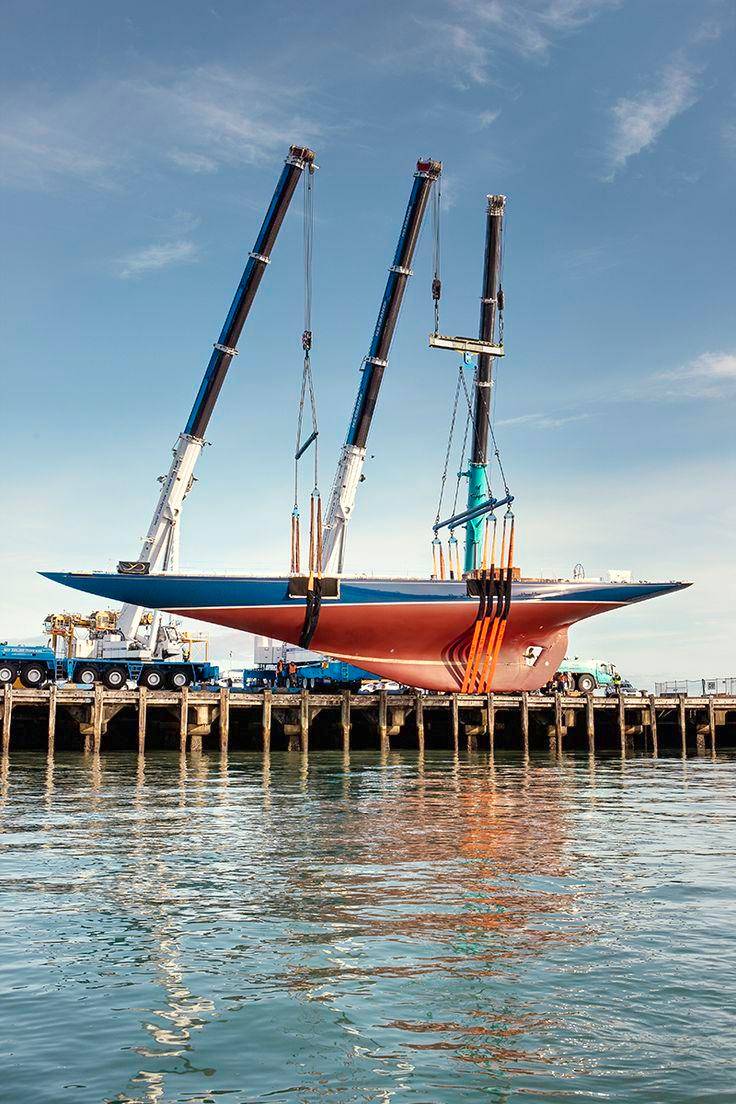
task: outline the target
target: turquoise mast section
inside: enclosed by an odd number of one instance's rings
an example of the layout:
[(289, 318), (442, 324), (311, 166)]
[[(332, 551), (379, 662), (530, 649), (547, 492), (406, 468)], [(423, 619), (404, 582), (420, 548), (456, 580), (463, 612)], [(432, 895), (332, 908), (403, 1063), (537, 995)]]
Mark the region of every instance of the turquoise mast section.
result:
[[(486, 518), (484, 513), (467, 521), (465, 528), (465, 542), (464, 569), (466, 573), (475, 569), (481, 563), (483, 537)], [(467, 507), (469, 511), (487, 501), (489, 496), (488, 485), (487, 463), (471, 463), (466, 474), (468, 480)]]
[[(488, 449), (494, 357), (488, 352), (482, 351), (478, 355), (474, 389), (473, 434), (468, 471), (468, 487), (467, 506), (469, 512), (491, 497), (490, 483), (488, 475)], [(493, 346), (499, 306), (503, 303), (500, 285), (501, 239), (505, 199), (504, 195), (488, 195), (487, 199), (486, 220), (486, 234), (479, 331), (480, 340)], [(485, 513), (466, 521), (464, 568), (466, 573), (474, 570), (481, 564)]]

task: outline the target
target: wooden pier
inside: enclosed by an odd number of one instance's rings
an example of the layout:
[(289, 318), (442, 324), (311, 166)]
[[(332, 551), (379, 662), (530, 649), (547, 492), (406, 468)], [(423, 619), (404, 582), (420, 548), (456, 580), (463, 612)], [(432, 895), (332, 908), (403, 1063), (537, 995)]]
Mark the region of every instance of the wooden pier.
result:
[(110, 691), (98, 684), (92, 690), (74, 686), (29, 689), (5, 686), (0, 693), (2, 755), (21, 750), (65, 750), (89, 753), (177, 749), (182, 753), (207, 750), (307, 752), (313, 750), (450, 750), (457, 752), (579, 753), (626, 756), (709, 755), (736, 748), (736, 696), (684, 697), (511, 694), (466, 695), (380, 692), (374, 694), (289, 692), (212, 690), (152, 691), (144, 688)]

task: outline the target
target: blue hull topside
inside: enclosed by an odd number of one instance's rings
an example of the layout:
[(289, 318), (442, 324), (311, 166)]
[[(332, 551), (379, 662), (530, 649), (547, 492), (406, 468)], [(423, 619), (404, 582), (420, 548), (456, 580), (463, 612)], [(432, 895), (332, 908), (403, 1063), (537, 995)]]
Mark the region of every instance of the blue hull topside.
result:
[[(247, 607), (293, 605), (304, 600), (288, 596), (289, 576), (268, 577), (164, 574), (138, 576), (98, 572), (40, 572), (47, 578), (80, 591), (125, 603), (131, 603), (152, 609), (240, 608)], [(513, 584), (513, 601), (565, 602), (624, 605), (683, 589), (692, 584), (685, 582), (631, 583), (608, 583), (587, 581), (521, 580)], [(341, 578), (339, 598), (324, 600), (330, 604), (349, 605), (396, 603), (424, 603), (458, 601), (477, 603), (477, 598), (467, 596), (465, 581), (401, 578), (353, 578)]]

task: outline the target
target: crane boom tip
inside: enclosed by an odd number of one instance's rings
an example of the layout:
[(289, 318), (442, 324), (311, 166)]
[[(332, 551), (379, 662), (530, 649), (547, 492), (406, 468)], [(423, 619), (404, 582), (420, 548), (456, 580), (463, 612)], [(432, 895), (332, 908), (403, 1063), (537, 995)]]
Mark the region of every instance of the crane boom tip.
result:
[(442, 162), (429, 159), (419, 159), (417, 162), (417, 173), (435, 179), (440, 176), (443, 167)]

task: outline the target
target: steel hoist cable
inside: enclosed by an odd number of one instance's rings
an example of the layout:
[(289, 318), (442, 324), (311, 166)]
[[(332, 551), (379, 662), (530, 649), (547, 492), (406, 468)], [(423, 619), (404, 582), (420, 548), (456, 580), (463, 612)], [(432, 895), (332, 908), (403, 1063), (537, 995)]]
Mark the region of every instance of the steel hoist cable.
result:
[(432, 226), (433, 248), (433, 277), (431, 287), (434, 311), (434, 333), (439, 334), (439, 310), (442, 287), (441, 282), (441, 234), (440, 225), (441, 203), (441, 188), (440, 181), (438, 178), (432, 193)]
[[(314, 445), (314, 479), (312, 496), (318, 495), (318, 439), (319, 433), (313, 375), (311, 366), (312, 332), (312, 285), (314, 218), (314, 195), (313, 186), (314, 174), (311, 170), (304, 178), (303, 238), (304, 244), (304, 326), (302, 334), (303, 363), (297, 422), (294, 457), (294, 501), (292, 513), (291, 574), (299, 574), (301, 566), (300, 543), (299, 472), (300, 460), (310, 447)], [(309, 434), (303, 439), (305, 412), (308, 401), (311, 426)], [(310, 532), (310, 541), (314, 543), (314, 534)], [(314, 566), (310, 559), (310, 572)]]
[[(440, 486), (435, 524), (439, 523), (441, 515), (448, 474), (460, 397), (461, 387), (467, 390), (464, 378), (463, 364), (460, 364), (453, 404), (451, 420), (448, 437)], [(446, 578), (444, 569), (445, 563), (444, 556), (441, 552), (442, 543), (436, 533), (432, 541), (433, 557), (433, 574), (441, 579)], [(461, 470), (466, 449), (469, 424), (466, 420), (465, 430), (462, 445)], [(453, 514), (456, 512), (461, 472), (458, 473), (453, 503)], [(455, 569), (451, 561), (450, 571), (451, 577), (455, 577)]]
[[(323, 537), (322, 520), (322, 504), (319, 489), (318, 440), (319, 433), (314, 381), (311, 363), (311, 353), (313, 342), (312, 319), (313, 255), (314, 247), (314, 172), (312, 166), (304, 178), (303, 237), (304, 259), (304, 325), (301, 341), (303, 353), (303, 363), (297, 422), (294, 457), (294, 501), (291, 519), (291, 553), (290, 570), (292, 575), (301, 575), (301, 530), (299, 500), (299, 467), (301, 458), (313, 447), (313, 485), (310, 497), (309, 537), (305, 613), (299, 641), (300, 646), (308, 647), (317, 627), (321, 607), (322, 589), (321, 570)], [(308, 408), (311, 427), (306, 436), (305, 417)]]

